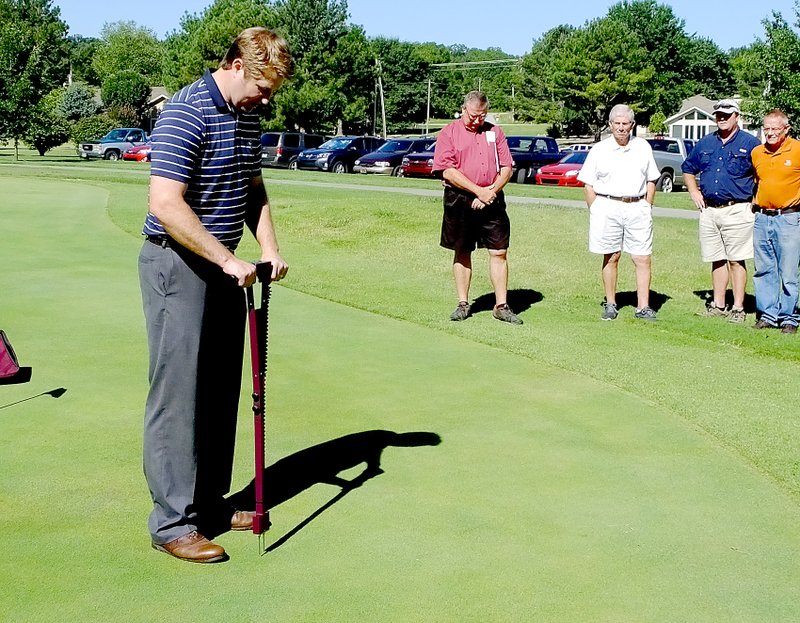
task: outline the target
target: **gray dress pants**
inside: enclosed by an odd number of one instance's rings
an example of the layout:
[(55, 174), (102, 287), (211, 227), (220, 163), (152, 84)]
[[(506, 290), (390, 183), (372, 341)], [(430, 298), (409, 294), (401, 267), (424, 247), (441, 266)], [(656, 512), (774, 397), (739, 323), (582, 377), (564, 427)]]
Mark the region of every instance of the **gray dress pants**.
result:
[(244, 291), (218, 267), (178, 245), (163, 246), (145, 240), (139, 256), (139, 272), (149, 349), (149, 390), (145, 411), (144, 434), (144, 473), (154, 502), (148, 524), (154, 543), (165, 544), (196, 529), (202, 534), (219, 533), (229, 527), (233, 510), (224, 500), (231, 483), (237, 414), (241, 383), (246, 307)]

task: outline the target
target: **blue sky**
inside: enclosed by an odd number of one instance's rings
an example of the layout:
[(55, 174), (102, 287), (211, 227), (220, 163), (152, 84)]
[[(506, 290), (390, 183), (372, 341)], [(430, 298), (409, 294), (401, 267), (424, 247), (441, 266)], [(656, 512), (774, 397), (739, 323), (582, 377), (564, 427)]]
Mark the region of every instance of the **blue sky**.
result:
[[(563, 4), (538, 0), (500, 0), (490, 1), (463, 0), (452, 2), (433, 0), (402, 0), (391, 2), (376, 0), (349, 0), (348, 5), (352, 23), (363, 26), (368, 36), (395, 37), (405, 41), (431, 41), (447, 45), (462, 44), (477, 48), (497, 47), (510, 54), (521, 55), (530, 51), (532, 41), (559, 24), (581, 25), (588, 20), (604, 15), (609, 7), (616, 3), (593, 0), (569, 0)], [(661, 1), (671, 5), (675, 14), (684, 20), (687, 33), (710, 38), (724, 50), (749, 44), (764, 33), (761, 22), (774, 10), (780, 12), (790, 23), (794, 22), (793, 0), (772, 0), (766, 3), (740, 1), (727, 3), (691, 0)], [(181, 16), (186, 12), (198, 13), (211, 4), (211, 0), (182, 0), (178, 2), (165, 2), (161, 0), (136, 0), (132, 2), (115, 2), (107, 0), (54, 0), (53, 4), (61, 9), (62, 18), (70, 27), (70, 34), (97, 36), (104, 23), (125, 20), (150, 28), (161, 38), (178, 27)]]

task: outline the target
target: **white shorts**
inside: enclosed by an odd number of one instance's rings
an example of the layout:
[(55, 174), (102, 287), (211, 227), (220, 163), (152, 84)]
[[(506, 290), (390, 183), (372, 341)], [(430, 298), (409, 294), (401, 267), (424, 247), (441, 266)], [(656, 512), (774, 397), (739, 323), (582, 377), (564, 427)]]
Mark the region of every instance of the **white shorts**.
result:
[(753, 258), (754, 254), (753, 243), (753, 230), (755, 216), (748, 201), (725, 207), (715, 208), (707, 207), (701, 211), (699, 219), (699, 236), (702, 259), (706, 262), (729, 261), (741, 261)]
[(652, 206), (644, 199), (637, 202), (627, 203), (598, 196), (590, 207), (589, 248), (590, 252), (604, 255), (623, 251), (632, 255), (647, 256), (652, 254), (653, 225), (652, 216)]

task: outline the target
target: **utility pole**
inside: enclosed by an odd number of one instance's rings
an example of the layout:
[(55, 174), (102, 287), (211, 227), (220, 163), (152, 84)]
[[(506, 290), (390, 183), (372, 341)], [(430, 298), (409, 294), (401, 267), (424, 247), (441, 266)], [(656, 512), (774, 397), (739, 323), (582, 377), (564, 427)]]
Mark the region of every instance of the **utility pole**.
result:
[(427, 99), (426, 117), (425, 128), (425, 135), (428, 136), (429, 134), (430, 104), (431, 98), (431, 80), (428, 78)]
[(382, 138), (386, 139), (386, 120), (385, 107), (384, 94), (381, 75), (382, 71), (380, 61), (377, 59), (375, 60), (378, 71), (378, 86), (380, 94), (381, 103), (382, 121)]
[(515, 85), (512, 84), (511, 87), (512, 91), (511, 95), (512, 99), (512, 123), (515, 122)]

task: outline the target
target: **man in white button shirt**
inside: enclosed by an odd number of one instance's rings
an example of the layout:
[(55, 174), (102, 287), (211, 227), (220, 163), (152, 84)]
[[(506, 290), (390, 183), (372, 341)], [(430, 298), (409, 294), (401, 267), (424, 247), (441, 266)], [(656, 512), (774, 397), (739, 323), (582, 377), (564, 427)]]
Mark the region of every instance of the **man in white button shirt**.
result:
[(637, 297), (636, 318), (649, 321), (656, 321), (656, 313), (649, 305), (653, 227), (652, 208), (656, 181), (661, 177), (650, 146), (645, 140), (631, 135), (634, 124), (634, 112), (626, 105), (620, 104), (613, 107), (609, 115), (611, 136), (592, 147), (577, 179), (585, 183), (585, 194), (590, 213), (589, 252), (603, 255), (602, 274), (605, 296), (602, 320), (614, 320), (617, 316), (616, 291), (619, 259), (622, 251), (630, 254), (635, 267)]

